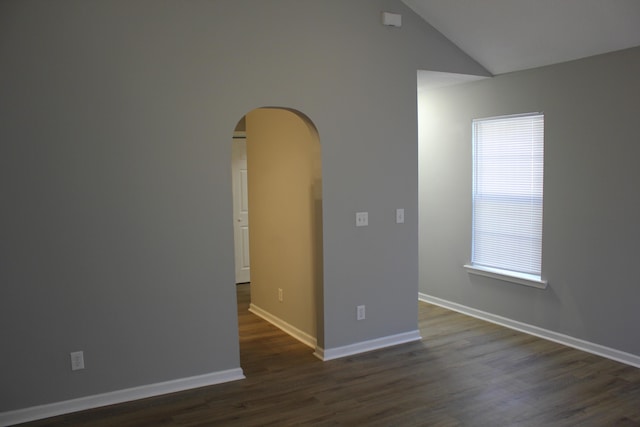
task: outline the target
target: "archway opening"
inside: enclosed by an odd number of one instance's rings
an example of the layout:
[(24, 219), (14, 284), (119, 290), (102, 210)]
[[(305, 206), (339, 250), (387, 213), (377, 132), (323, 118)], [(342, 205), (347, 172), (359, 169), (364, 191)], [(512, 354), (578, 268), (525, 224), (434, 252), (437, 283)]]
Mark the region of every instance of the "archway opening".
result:
[(322, 247), (322, 177), (320, 140), (316, 127), (308, 117), (298, 111), (285, 108), (266, 107), (252, 110), (239, 121), (234, 133), (232, 162), (234, 199), (234, 227), (237, 282), (249, 282), (250, 296), (249, 311), (266, 320), (313, 349), (323, 344), (323, 270)]

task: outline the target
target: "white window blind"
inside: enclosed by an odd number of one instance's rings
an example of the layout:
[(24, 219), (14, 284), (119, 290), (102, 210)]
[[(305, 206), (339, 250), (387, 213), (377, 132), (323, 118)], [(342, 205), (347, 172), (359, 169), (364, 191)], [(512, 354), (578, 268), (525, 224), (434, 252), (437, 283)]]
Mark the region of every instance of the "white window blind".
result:
[(472, 265), (526, 274), (540, 277), (541, 265), (543, 202), (544, 115), (538, 113), (473, 120), (474, 157), (473, 186), (473, 228)]

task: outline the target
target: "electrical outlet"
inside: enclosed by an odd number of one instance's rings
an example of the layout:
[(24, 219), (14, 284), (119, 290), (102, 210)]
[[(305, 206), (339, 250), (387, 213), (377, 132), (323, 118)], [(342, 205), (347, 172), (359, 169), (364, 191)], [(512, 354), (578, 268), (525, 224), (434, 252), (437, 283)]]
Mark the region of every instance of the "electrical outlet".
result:
[(358, 306), (357, 307), (357, 320), (363, 320), (366, 318), (365, 311), (365, 305), (360, 305)]
[(71, 369), (74, 370), (80, 370), (85, 368), (84, 361), (83, 351), (76, 351), (78, 352), (74, 352), (70, 353), (71, 363)]
[(359, 227), (364, 226), (368, 226), (368, 212), (357, 212), (356, 215), (356, 226)]
[(283, 290), (282, 288), (278, 288), (278, 298), (279, 302), (283, 302)]

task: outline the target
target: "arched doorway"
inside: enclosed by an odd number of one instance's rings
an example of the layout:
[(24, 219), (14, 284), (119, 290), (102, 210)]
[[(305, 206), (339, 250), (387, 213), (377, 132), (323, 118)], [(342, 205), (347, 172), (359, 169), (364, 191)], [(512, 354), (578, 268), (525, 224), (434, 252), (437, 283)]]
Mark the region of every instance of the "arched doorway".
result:
[(322, 344), (323, 319), (322, 300), (323, 267), (322, 252), (322, 185), (321, 152), (319, 136), (315, 126), (307, 116), (295, 110), (269, 107), (254, 109), (241, 119), (235, 130), (234, 151), (236, 161), (240, 146), (246, 146), (246, 172), (239, 171), (234, 161), (234, 206), (243, 206), (237, 198), (242, 196), (242, 179), (245, 179), (248, 205), (248, 233), (237, 231), (237, 225), (244, 220), (242, 211), (234, 208), (234, 220), (236, 224), (236, 245), (244, 245), (248, 239), (250, 267), (250, 311), (273, 324), (313, 349)]

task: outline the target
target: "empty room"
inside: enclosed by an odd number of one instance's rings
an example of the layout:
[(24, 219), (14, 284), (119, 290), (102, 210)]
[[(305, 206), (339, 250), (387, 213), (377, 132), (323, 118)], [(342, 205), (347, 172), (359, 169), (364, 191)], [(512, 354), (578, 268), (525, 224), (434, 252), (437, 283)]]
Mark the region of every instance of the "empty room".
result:
[[(640, 282), (634, 267), (640, 253), (639, 137), (640, 97), (640, 3), (634, 0), (451, 0), (131, 0), (1, 0), (0, 5), (0, 385), (0, 425), (242, 425), (640, 425)], [(240, 275), (241, 256), (251, 274)]]

